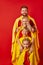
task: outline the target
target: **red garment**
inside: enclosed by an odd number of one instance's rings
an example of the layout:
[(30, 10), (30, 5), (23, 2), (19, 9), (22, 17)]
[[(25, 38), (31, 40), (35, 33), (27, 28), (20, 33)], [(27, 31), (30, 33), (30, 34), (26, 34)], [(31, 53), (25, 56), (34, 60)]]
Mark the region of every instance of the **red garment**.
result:
[[(22, 33), (22, 29), (19, 34), (19, 38), (21, 38), (23, 36)], [(31, 32), (28, 32), (27, 36), (31, 37)]]
[[(22, 31), (20, 31), (19, 37), (20, 39), (23, 35), (22, 36)], [(18, 25), (19, 28), (21, 25), (21, 20), (19, 20)], [(27, 36), (30, 36), (31, 38), (31, 33), (29, 31)], [(30, 24), (34, 25), (31, 23), (30, 23)]]
[(19, 20), (18, 25), (19, 28), (21, 25), (21, 20)]
[(28, 50), (27, 52), (26, 50), (24, 61), (24, 65), (30, 65), (29, 56)]
[(32, 27), (34, 26), (34, 24), (32, 20), (29, 21), (29, 22)]

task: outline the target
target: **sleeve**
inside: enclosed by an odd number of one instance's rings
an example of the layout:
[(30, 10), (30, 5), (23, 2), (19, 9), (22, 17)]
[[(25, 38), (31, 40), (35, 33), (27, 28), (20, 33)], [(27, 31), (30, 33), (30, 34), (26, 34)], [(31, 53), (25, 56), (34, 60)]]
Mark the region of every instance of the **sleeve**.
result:
[(15, 41), (15, 33), (16, 29), (18, 26), (18, 20), (17, 18), (13, 26), (12, 35), (12, 42), (11, 53), (12, 54), (14, 47), (13, 48)]
[(34, 25), (37, 31), (37, 26), (35, 21), (34, 18), (33, 18), (29, 16), (31, 21), (33, 22), (31, 22), (33, 27), (33, 25)]
[(35, 37), (37, 42), (37, 47), (39, 48), (40, 47), (39, 42), (39, 36), (38, 38), (39, 30), (38, 29), (35, 21), (34, 18), (33, 18), (29, 16), (30, 17), (30, 21), (31, 19), (34, 24), (36, 29), (36, 32), (34, 34)]
[(16, 55), (16, 42), (13, 46), (12, 58), (12, 62), (15, 61), (16, 57), (15, 53)]
[(17, 18), (13, 26), (12, 35), (12, 44), (15, 40), (15, 35), (16, 29), (18, 26), (18, 20)]

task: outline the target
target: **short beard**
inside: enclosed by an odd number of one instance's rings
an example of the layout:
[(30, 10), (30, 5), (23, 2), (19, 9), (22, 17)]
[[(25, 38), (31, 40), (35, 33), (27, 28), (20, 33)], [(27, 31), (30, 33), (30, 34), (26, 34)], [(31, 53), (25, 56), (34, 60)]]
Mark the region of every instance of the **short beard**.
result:
[(22, 14), (22, 16), (29, 16), (27, 14), (25, 15)]

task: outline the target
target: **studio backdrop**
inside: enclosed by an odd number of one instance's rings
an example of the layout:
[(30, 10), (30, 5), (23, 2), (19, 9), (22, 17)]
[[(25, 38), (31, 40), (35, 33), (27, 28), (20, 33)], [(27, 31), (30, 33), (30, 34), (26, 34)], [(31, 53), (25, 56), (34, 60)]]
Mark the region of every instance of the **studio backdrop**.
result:
[(19, 17), (21, 15), (20, 12), (20, 8), (22, 5), (26, 5), (28, 8), (28, 14), (35, 19), (38, 29), (39, 33), (39, 37), (40, 47), (39, 51), (40, 59), (40, 64), (38, 65), (43, 65), (43, 1), (41, 0), (0, 0), (0, 65), (12, 65), (11, 60), (11, 48), (12, 42), (11, 44), (12, 40), (12, 30), (15, 19)]

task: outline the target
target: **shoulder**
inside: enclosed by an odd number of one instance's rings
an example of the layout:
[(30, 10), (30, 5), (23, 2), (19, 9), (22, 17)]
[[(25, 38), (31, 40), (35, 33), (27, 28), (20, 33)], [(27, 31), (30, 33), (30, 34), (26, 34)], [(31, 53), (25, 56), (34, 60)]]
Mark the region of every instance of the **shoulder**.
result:
[(18, 17), (15, 21), (18, 21), (22, 19), (22, 16)]
[(18, 23), (21, 21), (22, 17), (21, 15), (20, 18), (19, 16), (16, 20), (15, 18), (14, 25), (16, 26), (17, 25), (18, 27)]
[(31, 23), (36, 25), (36, 22), (34, 18), (30, 16), (28, 16), (29, 19)]
[(33, 17), (29, 16), (28, 16), (30, 20), (35, 21), (35, 19)]
[(21, 16), (17, 18), (16, 18), (14, 22), (14, 26), (18, 24), (18, 20), (19, 21)]

